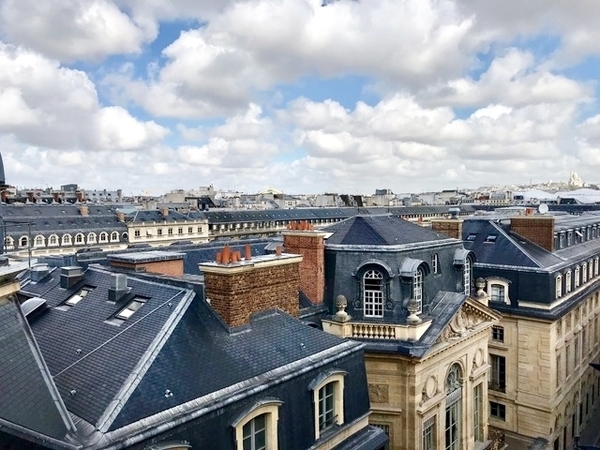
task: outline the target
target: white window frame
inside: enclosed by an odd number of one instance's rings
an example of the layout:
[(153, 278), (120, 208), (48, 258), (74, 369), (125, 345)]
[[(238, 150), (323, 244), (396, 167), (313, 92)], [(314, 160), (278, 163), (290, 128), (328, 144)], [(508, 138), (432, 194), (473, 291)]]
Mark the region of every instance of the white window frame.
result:
[(423, 298), (423, 291), (424, 275), (422, 269), (417, 269), (414, 275), (412, 284), (413, 290), (413, 298), (418, 308), (416, 314), (422, 314)]
[(431, 257), (432, 267), (432, 273), (434, 274), (438, 274), (439, 272), (439, 256), (437, 253), (433, 253)]
[[(313, 393), (314, 415), (314, 424), (315, 440), (317, 440), (328, 430), (333, 426), (344, 424), (344, 382), (347, 372), (339, 370), (322, 375), (313, 380), (309, 386)], [(332, 426), (322, 429), (319, 420), (321, 413), (319, 398), (319, 394), (321, 390), (331, 383), (333, 384), (333, 392), (334, 396), (333, 403), (333, 417), (334, 423)]]
[(464, 261), (463, 270), (463, 276), (464, 294), (466, 295), (470, 295), (471, 293), (471, 270), (472, 264), (470, 258), (467, 256)]
[[(489, 282), (489, 291), (490, 301), (494, 301), (498, 302), (509, 303), (507, 300), (508, 296), (507, 294), (508, 290), (508, 286), (507, 283), (498, 281), (497, 280), (493, 280)], [(495, 289), (497, 289), (500, 291), (498, 293), (494, 293)]]
[(87, 237), (87, 243), (90, 244), (95, 244), (97, 241), (97, 237), (96, 233), (92, 232), (90, 232)]
[(561, 276), (560, 274), (556, 276), (555, 281), (555, 285), (556, 293), (555, 291), (556, 297), (557, 299), (562, 297), (562, 274)]
[(66, 245), (72, 245), (72, 237), (71, 235), (67, 233), (62, 236), (61, 242), (63, 246)]
[(58, 235), (54, 234), (53, 234), (48, 237), (48, 246), (58, 246), (59, 244), (59, 239)]
[[(383, 317), (384, 305), (385, 301), (384, 296), (384, 277), (382, 271), (375, 269), (369, 269), (364, 274), (362, 278), (363, 284), (362, 283), (364, 308), (363, 311), (365, 317)], [(379, 286), (379, 290), (373, 289), (367, 289), (367, 280), (378, 280), (380, 284)]]
[(99, 242), (102, 243), (108, 242), (108, 233), (106, 232), (101, 232), (99, 235)]
[(266, 450), (278, 450), (278, 431), (279, 409), (283, 402), (281, 400), (269, 400), (261, 401), (254, 405), (250, 410), (246, 411), (232, 423), (234, 431), (236, 450), (243, 450), (243, 443), (244, 439), (243, 430), (244, 426), (261, 415), (265, 414), (266, 444)]
[(119, 238), (119, 233), (117, 231), (113, 231), (110, 235), (110, 241), (113, 242), (118, 242)]
[(578, 266), (575, 267), (574, 275), (575, 281), (574, 279), (575, 285), (574, 287), (577, 288), (580, 286), (580, 267)]
[(34, 247), (38, 248), (39, 247), (43, 247), (47, 246), (45, 244), (46, 241), (44, 236), (42, 235), (37, 235), (34, 239)]
[(28, 247), (29, 245), (29, 240), (28, 236), (21, 236), (19, 239), (19, 247), (23, 248), (24, 247)]
[(75, 245), (84, 245), (85, 243), (85, 237), (83, 233), (77, 233), (75, 237)]
[(566, 293), (570, 293), (572, 289), (572, 274), (571, 270), (568, 270), (565, 275), (565, 291)]

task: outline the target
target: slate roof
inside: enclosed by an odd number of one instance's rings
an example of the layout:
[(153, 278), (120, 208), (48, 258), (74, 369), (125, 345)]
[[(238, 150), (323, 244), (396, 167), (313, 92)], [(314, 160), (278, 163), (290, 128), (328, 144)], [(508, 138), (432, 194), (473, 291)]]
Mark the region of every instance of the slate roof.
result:
[(391, 215), (380, 215), (370, 216), (360, 214), (327, 227), (323, 231), (334, 233), (327, 240), (328, 245), (337, 245), (387, 246), (440, 241), (447, 241), (448, 237)]
[[(119, 231), (119, 239), (121, 239), (121, 232), (128, 230), (125, 223), (119, 221), (114, 208), (108, 206), (87, 204), (83, 205), (88, 207), (88, 216), (83, 216), (79, 211), (79, 206), (67, 204), (47, 205), (37, 205), (6, 206), (2, 209), (3, 219), (7, 221), (6, 234), (15, 238), (28, 233), (31, 225), (31, 233), (33, 237), (40, 234), (46, 237), (52, 234), (62, 235), (67, 232), (73, 234), (79, 232), (86, 233), (93, 232), (98, 233), (105, 231), (109, 233), (113, 231)], [(28, 223), (11, 223), (11, 221)]]
[[(96, 268), (88, 268), (83, 279), (72, 288), (65, 290), (60, 287), (60, 271), (56, 269), (40, 283), (29, 283), (22, 287), (22, 293), (47, 299), (49, 309), (31, 322), (31, 327), (59, 391), (69, 411), (96, 425), (125, 385), (135, 368), (140, 369), (139, 364), (144, 354), (157, 346), (155, 339), (163, 329), (180, 303), (190, 299), (191, 291), (128, 277), (128, 285), (133, 292), (115, 304), (108, 302), (108, 290), (111, 278), (109, 273)], [(145, 304), (125, 322), (118, 326), (107, 322), (133, 299), (133, 293), (146, 299)], [(84, 286), (93, 287), (92, 291), (75, 306), (63, 306), (66, 310), (55, 309)]]
[[(212, 310), (203, 302), (194, 302), (130, 399), (113, 425), (116, 428), (178, 405), (268, 373), (289, 364), (349, 342), (307, 326), (285, 314), (277, 311), (268, 311), (255, 316), (246, 331), (231, 334), (214, 320)], [(169, 397), (164, 396), (167, 389), (174, 394)]]
[(474, 219), (463, 221), (463, 238), (465, 248), (474, 251), (477, 256), (477, 263), (536, 268), (544, 268), (562, 263), (561, 259), (539, 246), (510, 231), (498, 223), (488, 220)]
[(194, 220), (186, 215), (170, 209), (168, 213), (165, 217), (160, 210), (139, 210), (126, 216), (126, 221), (136, 223), (149, 223), (156, 222), (161, 224), (179, 222), (191, 222)]
[(37, 345), (17, 302), (9, 299), (0, 299), (0, 362), (0, 381), (0, 418), (42, 434), (57, 439), (63, 439), (68, 431), (67, 424), (63, 418), (66, 414), (66, 409), (50, 393), (55, 390), (50, 376), (40, 357)]
[[(53, 268), (47, 276), (38, 282), (24, 281), (21, 291), (22, 295), (41, 297), (47, 300), (47, 309), (29, 319), (29, 324), (58, 391), (69, 413), (77, 420), (78, 428), (93, 432), (93, 436), (79, 437), (101, 447), (129, 437), (132, 431), (144, 433), (157, 424), (172, 427), (174, 418), (181, 420), (191, 413), (190, 403), (213, 406), (217, 399), (243, 398), (254, 394), (257, 388), (268, 383), (280, 383), (286, 376), (319, 367), (333, 360), (361, 350), (361, 343), (342, 339), (307, 326), (284, 313), (274, 310), (262, 312), (253, 316), (249, 324), (231, 331), (206, 302), (195, 292), (194, 286), (183, 280), (160, 281), (159, 277), (127, 275), (127, 286), (132, 289), (123, 299), (114, 304), (108, 300), (108, 291), (113, 273), (98, 266), (89, 266), (82, 279), (68, 289), (60, 288), (60, 268)], [(118, 326), (113, 323), (115, 314), (134, 298), (145, 297), (145, 303), (129, 319)], [(84, 287), (93, 289), (74, 306), (66, 306), (64, 302)], [(8, 332), (3, 328), (0, 332), (0, 338)]]

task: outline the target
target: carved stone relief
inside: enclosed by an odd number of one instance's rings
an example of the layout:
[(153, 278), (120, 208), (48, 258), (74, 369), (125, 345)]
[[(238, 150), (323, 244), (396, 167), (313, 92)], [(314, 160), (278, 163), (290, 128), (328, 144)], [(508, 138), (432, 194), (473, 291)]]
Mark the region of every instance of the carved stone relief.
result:
[(383, 384), (369, 384), (368, 387), (370, 400), (374, 403), (389, 403), (389, 385)]

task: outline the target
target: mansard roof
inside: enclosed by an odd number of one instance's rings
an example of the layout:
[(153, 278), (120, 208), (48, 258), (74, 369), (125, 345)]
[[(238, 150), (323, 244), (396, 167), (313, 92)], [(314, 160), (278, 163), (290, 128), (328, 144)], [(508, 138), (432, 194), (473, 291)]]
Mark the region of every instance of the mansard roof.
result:
[[(334, 361), (361, 351), (363, 344), (342, 339), (307, 326), (280, 311), (270, 310), (256, 315), (236, 333), (227, 328), (191, 282), (173, 279), (169, 282), (145, 273), (143, 277), (127, 274), (127, 293), (117, 302), (110, 301), (109, 291), (114, 273), (97, 266), (90, 266), (69, 289), (61, 288), (59, 268), (51, 269), (48, 275), (35, 283), (24, 276), (20, 295), (27, 297), (43, 297), (48, 307), (27, 320), (15, 316), (19, 313), (15, 306), (0, 305), (0, 320), (9, 318), (14, 327), (1, 327), (0, 336), (12, 345), (0, 348), (0, 372), (7, 358), (16, 355), (21, 368), (18, 377), (3, 378), (3, 392), (13, 393), (0, 406), (0, 419), (11, 419), (27, 409), (32, 412), (19, 424), (34, 431), (37, 411), (48, 415), (47, 429), (39, 429), (40, 433), (62, 439), (65, 433), (48, 392), (54, 389), (82, 435), (70, 435), (71, 443), (95, 442), (96, 449), (142, 434), (147, 438), (152, 430), (165, 430), (192, 414), (196, 417), (217, 402), (243, 399), (255, 395), (258, 388), (285, 382), (291, 375), (329, 365)], [(30, 327), (39, 347), (39, 359), (49, 368), (46, 387), (27, 348), (32, 346), (22, 330)], [(127, 319), (117, 323), (112, 319), (136, 298), (145, 303)], [(24, 382), (31, 385), (31, 395), (36, 397), (36, 407), (32, 408), (27, 396), (18, 394), (25, 388)], [(64, 302), (85, 288), (90, 291), (72, 307)], [(6, 409), (22, 400), (24, 408)]]
[(449, 237), (391, 215), (364, 215), (360, 214), (327, 227), (323, 231), (334, 233), (327, 240), (327, 245), (348, 245), (371, 246), (391, 246), (418, 243), (448, 241)]

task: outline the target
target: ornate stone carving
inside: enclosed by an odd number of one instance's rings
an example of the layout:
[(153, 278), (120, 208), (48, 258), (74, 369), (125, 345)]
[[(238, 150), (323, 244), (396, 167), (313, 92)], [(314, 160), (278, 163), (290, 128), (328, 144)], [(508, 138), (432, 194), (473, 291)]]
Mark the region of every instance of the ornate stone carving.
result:
[(345, 310), (348, 304), (347, 300), (345, 296), (340, 294), (336, 298), (336, 306), (338, 310), (335, 315), (334, 318), (336, 321), (345, 322), (349, 321), (351, 318)]
[(443, 331), (436, 341), (436, 343), (447, 341), (454, 338), (458, 338), (467, 335), (469, 331), (474, 329), (478, 325), (486, 321), (489, 318), (483, 313), (477, 309), (465, 303), (452, 319), (447, 327)]
[(389, 385), (383, 384), (368, 384), (369, 395), (371, 402), (376, 403), (389, 403)]
[(436, 377), (434, 376), (430, 376), (426, 381), (423, 387), (422, 393), (423, 399), (424, 400), (426, 400), (434, 397), (437, 392), (438, 382)]

